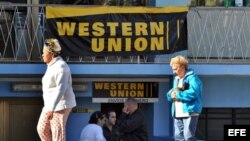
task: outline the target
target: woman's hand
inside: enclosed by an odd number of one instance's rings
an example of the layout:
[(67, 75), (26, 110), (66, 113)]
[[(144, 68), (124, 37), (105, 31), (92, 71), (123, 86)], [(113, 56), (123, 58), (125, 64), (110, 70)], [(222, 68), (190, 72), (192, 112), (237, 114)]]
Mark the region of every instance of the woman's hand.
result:
[(53, 117), (53, 113), (54, 112), (50, 111), (46, 113), (49, 120), (51, 120)]

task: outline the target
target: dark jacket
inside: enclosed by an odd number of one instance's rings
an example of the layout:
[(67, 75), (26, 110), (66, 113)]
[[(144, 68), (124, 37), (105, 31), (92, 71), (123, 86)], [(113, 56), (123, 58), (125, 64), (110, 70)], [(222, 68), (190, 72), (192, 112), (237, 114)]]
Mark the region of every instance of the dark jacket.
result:
[(135, 112), (130, 115), (131, 114), (122, 113), (120, 117), (118, 118), (117, 123), (118, 128), (122, 135), (122, 141), (148, 141), (148, 137), (147, 124), (145, 120), (145, 118), (143, 112), (139, 109), (135, 111)]
[(112, 131), (111, 130), (110, 131), (108, 127), (104, 125), (103, 127), (103, 131), (104, 137), (105, 137), (107, 141), (120, 141), (120, 133), (117, 127), (118, 126), (113, 126)]

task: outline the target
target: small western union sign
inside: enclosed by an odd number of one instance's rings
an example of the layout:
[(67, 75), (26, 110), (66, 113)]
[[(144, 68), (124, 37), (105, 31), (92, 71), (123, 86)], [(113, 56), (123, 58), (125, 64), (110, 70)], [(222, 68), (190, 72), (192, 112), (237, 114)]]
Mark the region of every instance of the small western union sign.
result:
[(135, 98), (141, 103), (147, 103), (158, 102), (158, 83), (156, 82), (93, 82), (93, 102), (100, 103), (124, 103), (126, 99), (131, 97)]

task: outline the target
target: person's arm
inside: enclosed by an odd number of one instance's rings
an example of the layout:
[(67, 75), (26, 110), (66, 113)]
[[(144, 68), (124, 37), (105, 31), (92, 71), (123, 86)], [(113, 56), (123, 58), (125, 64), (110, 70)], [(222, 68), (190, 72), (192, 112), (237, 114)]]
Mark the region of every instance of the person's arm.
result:
[(52, 97), (50, 102), (52, 103), (51, 111), (54, 111), (62, 96), (64, 95), (67, 88), (69, 84), (69, 78), (71, 74), (68, 72), (66, 72), (62, 70), (60, 71), (54, 76), (55, 82), (56, 87), (54, 87), (52, 92), (51, 93), (51, 97)]
[(176, 93), (175, 90), (177, 89), (173, 88), (169, 90), (166, 94), (166, 96), (167, 100), (171, 102), (175, 100), (174, 99), (172, 95), (174, 94), (172, 93)]
[(143, 122), (145, 121), (143, 120), (144, 118), (142, 114), (138, 112), (141, 112), (139, 111), (135, 111), (138, 113), (134, 113), (131, 117), (127, 118), (126, 117), (125, 119), (126, 115), (125, 113), (122, 113), (121, 117), (119, 117), (117, 124), (121, 132), (131, 132), (138, 128), (139, 127), (144, 124)]
[(201, 82), (199, 78), (197, 77), (199, 76), (194, 75), (196, 76), (192, 76), (189, 80), (188, 82), (189, 84), (189, 88), (186, 90), (182, 91), (178, 91), (178, 93), (176, 95), (176, 99), (182, 101), (191, 101), (197, 98), (197, 97), (201, 92), (202, 83)]
[(52, 106), (50, 107), (50, 111), (47, 112), (48, 118), (48, 119), (52, 119), (53, 117), (53, 113), (62, 96), (64, 95), (67, 88), (68, 83), (69, 79), (69, 75), (72, 75), (68, 73), (70, 72), (65, 72), (62, 70), (54, 76), (55, 81), (56, 83), (56, 87), (52, 88), (54, 90), (50, 92), (51, 94), (51, 101), (50, 101)]
[[(166, 97), (168, 101), (172, 102), (176, 99), (172, 97), (174, 96), (172, 95), (176, 96), (176, 92), (177, 92), (175, 87), (173, 87), (173, 88), (169, 90), (166, 94)], [(173, 86), (176, 86), (177, 85), (177, 81), (175, 77), (173, 83)]]

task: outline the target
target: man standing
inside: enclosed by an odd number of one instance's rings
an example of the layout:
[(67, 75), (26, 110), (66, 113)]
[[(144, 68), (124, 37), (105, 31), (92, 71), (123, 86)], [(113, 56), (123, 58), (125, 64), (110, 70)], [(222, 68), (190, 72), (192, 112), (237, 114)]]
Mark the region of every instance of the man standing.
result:
[(116, 112), (114, 110), (110, 110), (105, 113), (106, 118), (106, 122), (103, 127), (103, 133), (107, 141), (120, 141), (120, 132), (119, 132), (117, 127), (116, 124)]
[(124, 104), (124, 108), (122, 109), (122, 113), (117, 122), (117, 124), (121, 133), (122, 133), (122, 141), (148, 141), (148, 136), (147, 125), (143, 112), (138, 108), (138, 104), (136, 99), (132, 98), (128, 98)]
[(175, 141), (196, 141), (196, 139), (195, 134), (198, 121), (199, 114), (201, 113), (202, 109), (202, 83), (196, 74), (190, 69), (188, 69), (188, 60), (182, 56), (177, 56), (173, 58), (172, 58), (170, 62), (170, 66), (172, 67), (173, 72), (175, 75), (173, 84), (173, 88), (167, 92), (166, 96), (167, 96), (168, 101), (172, 102), (172, 115), (174, 119), (175, 139)]

